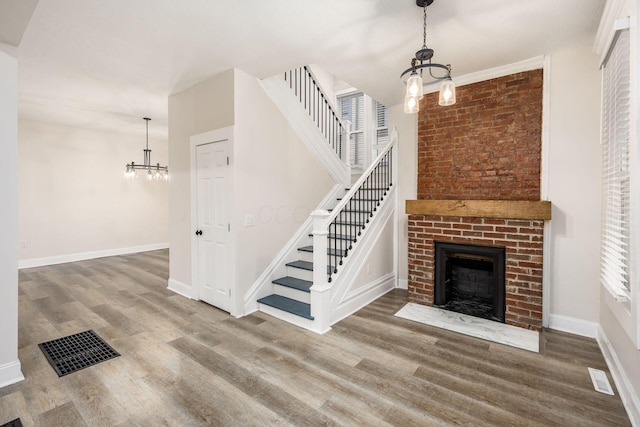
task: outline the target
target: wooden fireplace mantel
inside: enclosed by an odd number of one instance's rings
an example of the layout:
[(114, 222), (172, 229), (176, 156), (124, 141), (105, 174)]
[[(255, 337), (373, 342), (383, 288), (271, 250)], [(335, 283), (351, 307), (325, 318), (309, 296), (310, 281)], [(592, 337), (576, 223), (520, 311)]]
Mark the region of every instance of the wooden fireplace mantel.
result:
[(552, 206), (550, 201), (518, 201), (496, 200), (406, 200), (406, 214), (469, 217), (495, 218), (508, 219), (539, 220), (551, 220), (551, 214)]

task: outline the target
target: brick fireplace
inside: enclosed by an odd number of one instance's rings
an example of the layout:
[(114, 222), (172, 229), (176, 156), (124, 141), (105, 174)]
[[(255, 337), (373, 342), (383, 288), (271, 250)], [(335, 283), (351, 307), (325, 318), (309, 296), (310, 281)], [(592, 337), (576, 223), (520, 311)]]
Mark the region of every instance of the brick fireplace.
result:
[(522, 220), (424, 215), (409, 215), (409, 301), (427, 305), (434, 305), (434, 257), (435, 241), (452, 242), (505, 247), (505, 323), (529, 329), (540, 330), (542, 323), (542, 278), (543, 230), (544, 220)]
[(427, 305), (434, 305), (434, 270), (435, 242), (447, 242), (504, 248), (505, 258), (504, 293), (505, 323), (533, 330), (541, 330), (542, 322), (543, 235), (544, 221), (550, 219), (551, 203), (540, 200), (540, 176), (542, 113), (542, 70), (533, 70), (457, 88), (457, 105), (443, 108), (437, 105), (437, 94), (426, 95), (422, 100), (418, 120), (418, 200), (407, 201), (408, 225), (409, 301)]

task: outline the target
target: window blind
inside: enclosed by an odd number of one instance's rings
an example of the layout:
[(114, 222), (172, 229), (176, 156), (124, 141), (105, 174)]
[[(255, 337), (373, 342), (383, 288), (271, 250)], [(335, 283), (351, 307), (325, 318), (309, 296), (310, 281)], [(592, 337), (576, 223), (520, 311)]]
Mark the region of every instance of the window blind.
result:
[(602, 133), (601, 138), (603, 154), (602, 198), (603, 206), (601, 248), (601, 282), (618, 301), (627, 301), (630, 297), (629, 263), (630, 259), (630, 118), (630, 40), (629, 29), (617, 32), (602, 68)]
[(376, 158), (381, 151), (385, 148), (389, 141), (388, 116), (388, 109), (382, 104), (374, 100), (374, 113), (376, 129), (376, 139), (373, 147), (372, 148), (372, 159)]
[(352, 166), (362, 168), (364, 164), (365, 135), (364, 137), (365, 125), (364, 96), (362, 92), (345, 96), (340, 98), (341, 119), (345, 121), (347, 120), (351, 122), (350, 157)]

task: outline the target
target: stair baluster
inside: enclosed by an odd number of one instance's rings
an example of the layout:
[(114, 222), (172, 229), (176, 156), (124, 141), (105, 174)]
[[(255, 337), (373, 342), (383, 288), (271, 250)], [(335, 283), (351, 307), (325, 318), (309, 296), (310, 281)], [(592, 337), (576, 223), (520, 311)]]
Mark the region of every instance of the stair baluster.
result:
[(326, 97), (317, 83), (308, 67), (304, 66), (284, 73), (284, 80), (289, 83), (289, 87), (293, 92), (321, 132), (323, 136), (339, 158), (344, 160), (348, 165), (348, 158), (345, 158), (345, 154), (349, 152), (348, 147), (348, 127), (340, 119), (330, 102)]
[[(325, 283), (331, 283), (340, 266), (356, 241), (393, 185), (394, 177), (391, 168), (396, 143), (394, 139), (378, 157), (331, 213), (327, 213), (324, 217), (313, 216), (319, 220), (314, 223), (313, 241), (314, 249), (314, 287), (316, 272), (326, 272), (327, 278)], [(329, 251), (318, 252), (315, 248), (322, 238), (328, 240), (322, 243)], [(324, 231), (316, 233), (316, 229)]]

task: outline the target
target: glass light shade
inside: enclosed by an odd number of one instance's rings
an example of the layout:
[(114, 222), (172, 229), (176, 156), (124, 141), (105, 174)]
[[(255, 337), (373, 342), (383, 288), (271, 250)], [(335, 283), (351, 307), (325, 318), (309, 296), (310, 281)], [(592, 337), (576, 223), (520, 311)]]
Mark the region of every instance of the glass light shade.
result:
[(450, 79), (445, 79), (440, 86), (439, 97), (439, 106), (447, 106), (452, 105), (456, 103), (456, 91), (454, 82)]
[(404, 112), (409, 114), (416, 113), (419, 111), (419, 99), (416, 97), (407, 95), (405, 98), (404, 107)]
[(148, 170), (147, 175), (147, 179), (149, 180), (153, 180), (153, 174), (151, 170)]
[(128, 165), (124, 174), (125, 179), (131, 180), (132, 179), (136, 178), (137, 175), (135, 169), (133, 169), (130, 167)]
[(423, 84), (422, 80), (420, 76), (417, 72), (413, 71), (407, 81), (406, 94), (407, 97), (414, 97), (418, 99), (422, 99), (423, 95)]

